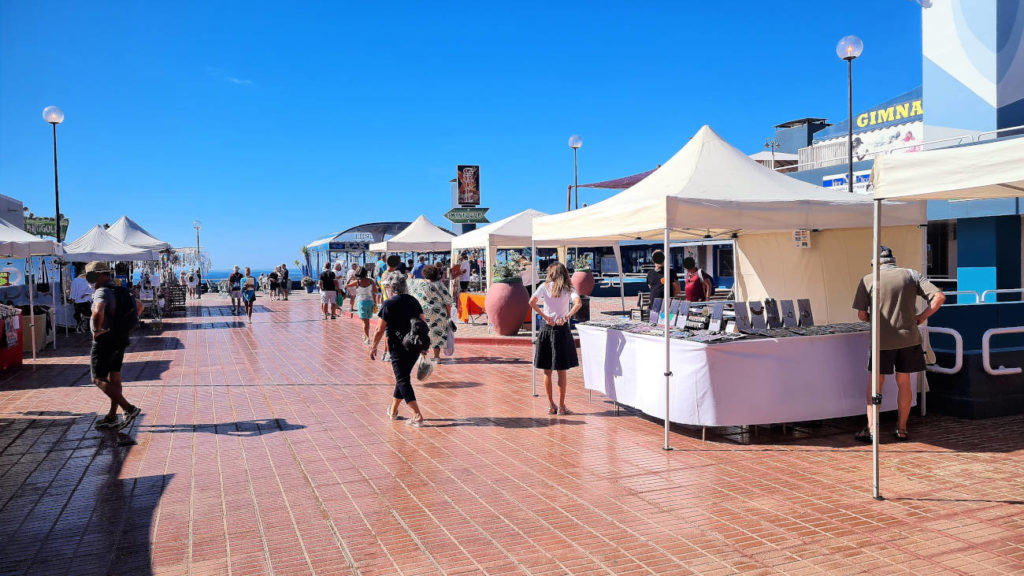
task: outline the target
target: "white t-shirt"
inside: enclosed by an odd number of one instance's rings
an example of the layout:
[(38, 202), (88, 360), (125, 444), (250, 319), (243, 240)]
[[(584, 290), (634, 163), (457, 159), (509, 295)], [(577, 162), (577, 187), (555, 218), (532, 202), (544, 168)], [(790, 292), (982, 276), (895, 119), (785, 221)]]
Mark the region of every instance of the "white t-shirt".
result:
[(544, 283), (533, 293), (542, 304), (542, 310), (546, 316), (553, 316), (555, 320), (566, 318), (573, 304), (580, 298), (571, 285), (566, 286), (559, 297), (552, 296), (550, 291), (551, 287), (551, 283)]
[(84, 276), (80, 276), (73, 279), (71, 287), (71, 297), (75, 303), (84, 303), (91, 302), (94, 289), (88, 282)]
[(469, 282), (471, 277), (471, 268), (470, 264), (468, 260), (463, 260), (459, 263), (462, 269), (462, 273), (459, 279), (464, 282)]

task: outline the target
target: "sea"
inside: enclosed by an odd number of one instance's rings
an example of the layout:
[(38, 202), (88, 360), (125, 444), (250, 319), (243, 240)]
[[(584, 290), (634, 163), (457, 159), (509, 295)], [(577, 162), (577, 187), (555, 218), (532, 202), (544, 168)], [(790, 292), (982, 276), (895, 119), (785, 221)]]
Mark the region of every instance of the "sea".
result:
[[(207, 273), (207, 277), (212, 280), (217, 280), (226, 279), (232, 274), (233, 270), (231, 267), (226, 269), (212, 269)], [(301, 279), (301, 271), (297, 269), (293, 266), (289, 266), (289, 276), (291, 280), (297, 280)], [(269, 268), (252, 268), (252, 275), (258, 278), (260, 274), (268, 274), (273, 270)], [(244, 274), (244, 267), (239, 270)]]

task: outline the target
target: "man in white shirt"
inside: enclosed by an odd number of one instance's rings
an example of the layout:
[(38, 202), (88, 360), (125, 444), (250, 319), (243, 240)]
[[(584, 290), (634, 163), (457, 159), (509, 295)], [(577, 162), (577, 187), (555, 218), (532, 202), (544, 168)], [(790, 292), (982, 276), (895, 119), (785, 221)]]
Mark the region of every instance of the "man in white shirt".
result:
[(88, 331), (88, 320), (91, 315), (91, 305), (94, 289), (83, 274), (73, 279), (71, 286), (71, 298), (74, 305), (74, 317), (76, 321), (76, 333), (82, 333)]

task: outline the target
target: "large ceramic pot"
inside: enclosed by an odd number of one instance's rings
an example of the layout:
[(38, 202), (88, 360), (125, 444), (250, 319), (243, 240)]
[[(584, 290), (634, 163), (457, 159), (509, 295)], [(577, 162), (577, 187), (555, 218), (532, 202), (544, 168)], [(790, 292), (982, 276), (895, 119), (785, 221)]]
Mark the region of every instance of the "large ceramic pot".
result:
[(572, 285), (580, 296), (589, 296), (593, 290), (595, 282), (592, 272), (588, 270), (589, 271), (578, 271), (573, 274), (571, 278)]
[(495, 330), (499, 335), (508, 336), (516, 335), (527, 317), (529, 309), (529, 296), (519, 277), (506, 280), (494, 280), (486, 294), (484, 305), (489, 319)]

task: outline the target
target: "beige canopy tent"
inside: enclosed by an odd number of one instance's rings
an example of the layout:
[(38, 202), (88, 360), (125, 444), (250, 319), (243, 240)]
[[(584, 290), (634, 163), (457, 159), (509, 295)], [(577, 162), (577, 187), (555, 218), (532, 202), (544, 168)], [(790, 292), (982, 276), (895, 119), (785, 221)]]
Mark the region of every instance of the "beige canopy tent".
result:
[(158, 254), (150, 249), (133, 247), (117, 239), (101, 226), (97, 225), (77, 239), (64, 245), (64, 250), (69, 260), (76, 261), (149, 261), (160, 259)]
[(450, 252), (453, 233), (431, 223), (424, 215), (420, 215), (404, 229), (392, 238), (369, 245), (369, 250), (373, 252)]
[[(874, 227), (872, 258), (877, 257), (882, 242), (881, 225), (883, 201), (894, 199), (905, 201), (1011, 198), (1024, 196), (1024, 138), (1017, 137), (970, 145), (906, 154), (883, 156), (876, 159), (872, 170), (871, 181), (874, 203)], [(873, 402), (873, 451), (873, 498), (880, 500), (878, 429), (878, 404)], [(878, 359), (880, 347), (878, 323), (879, 319), (878, 299), (873, 297), (871, 314), (872, 324), (872, 359)], [(872, 396), (878, 398), (879, 367), (876, 360), (872, 360)], [(873, 267), (873, 287), (879, 284), (878, 267)]]
[(132, 247), (158, 251), (171, 250), (171, 245), (154, 237), (137, 223), (126, 216), (121, 216), (107, 231), (110, 235), (124, 243)]
[[(30, 258), (34, 256), (61, 256), (64, 252), (62, 246), (56, 242), (38, 238), (5, 220), (0, 219), (0, 258), (26, 259), (25, 282), (29, 298), (29, 304), (31, 313), (28, 317), (32, 354), (35, 361), (37, 354), (35, 339), (34, 288), (29, 285), (30, 269)], [(56, 291), (52, 291), (53, 305), (56, 310)], [(56, 349), (56, 339), (53, 345)]]
[[(849, 262), (850, 240), (824, 241), (835, 232), (856, 228), (868, 229), (871, 222), (871, 198), (833, 191), (797, 180), (764, 167), (726, 142), (706, 125), (668, 161), (636, 185), (611, 198), (582, 209), (534, 219), (534, 238), (537, 243), (609, 242), (626, 239), (661, 239), (668, 254), (671, 239), (716, 237), (737, 239), (737, 274), (741, 281), (737, 289), (737, 299), (760, 297), (763, 290), (777, 298), (790, 298), (786, 290), (775, 292), (775, 286), (792, 288), (795, 284), (784, 279), (791, 271), (772, 264), (773, 253), (760, 251), (755, 257), (744, 259), (741, 254), (753, 252), (743, 240), (746, 234), (772, 234), (784, 236), (798, 229), (819, 231), (812, 239), (812, 247), (805, 250), (787, 246), (789, 251), (804, 250), (799, 257), (805, 268), (802, 274), (826, 285), (826, 292), (852, 295), (854, 287), (829, 283), (830, 261)], [(892, 208), (886, 223), (892, 227), (894, 249), (910, 245), (921, 251), (923, 247), (923, 232), (917, 227), (927, 220), (922, 206), (903, 205)], [(666, 397), (669, 393), (669, 329), (665, 327)], [(665, 412), (665, 449), (669, 449), (669, 414)], [(760, 279), (756, 291), (747, 275)], [(670, 273), (671, 258), (666, 260), (665, 275)], [(830, 307), (821, 316), (828, 322)]]

